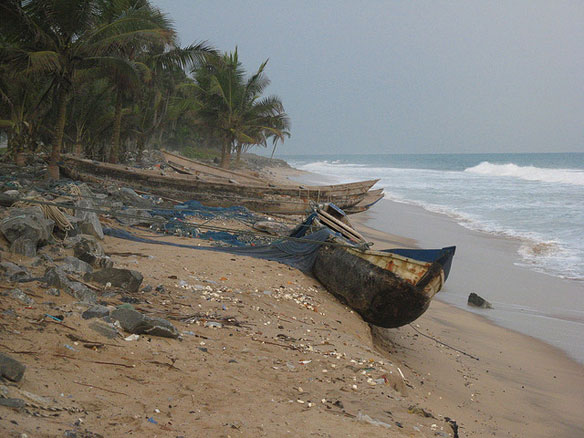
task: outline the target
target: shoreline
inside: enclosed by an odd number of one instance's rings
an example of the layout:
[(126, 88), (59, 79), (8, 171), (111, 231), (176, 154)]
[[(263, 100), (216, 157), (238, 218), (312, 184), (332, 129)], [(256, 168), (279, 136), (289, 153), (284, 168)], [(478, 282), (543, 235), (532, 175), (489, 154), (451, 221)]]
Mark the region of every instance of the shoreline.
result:
[[(368, 211), (350, 216), (350, 220), (372, 238), (378, 237), (381, 247), (441, 247), (453, 244), (458, 246), (453, 265), (453, 274), (436, 298), (463, 311), (483, 316), (491, 323), (533, 337), (559, 349), (571, 359), (584, 366), (584, 348), (579, 341), (581, 332), (584, 328), (584, 315), (575, 313), (572, 308), (584, 308), (584, 288), (581, 282), (564, 279), (536, 271), (521, 265), (517, 252), (519, 241), (465, 228), (449, 216), (429, 211), (419, 206), (383, 199)], [(492, 303), (495, 308), (488, 310), (470, 308), (466, 303), (469, 292), (475, 292)], [(290, 173), (290, 178), (315, 183), (324, 181), (320, 175), (300, 170)], [(555, 308), (548, 308), (548, 292), (557, 290), (566, 292), (556, 298)], [(387, 233), (387, 217), (391, 217), (392, 233)], [(505, 293), (510, 288), (514, 289), (512, 294)], [(390, 234), (390, 238), (384, 238), (383, 234)]]

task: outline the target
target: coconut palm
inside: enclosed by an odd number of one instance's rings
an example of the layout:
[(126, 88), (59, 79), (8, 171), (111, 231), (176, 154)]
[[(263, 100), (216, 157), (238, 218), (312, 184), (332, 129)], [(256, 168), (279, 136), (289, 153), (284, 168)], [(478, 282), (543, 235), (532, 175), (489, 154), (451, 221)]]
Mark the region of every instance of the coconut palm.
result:
[(195, 79), (201, 104), (200, 115), (214, 130), (222, 145), (221, 167), (229, 167), (232, 151), (236, 149), (238, 158), (245, 147), (252, 145), (266, 145), (267, 138), (275, 136), (282, 141), (287, 134), (289, 123), (281, 101), (275, 96), (260, 98), (263, 92), (270, 82), (264, 73), (267, 62), (262, 63), (256, 73), (246, 80), (245, 72), (238, 59), (237, 47), (233, 53), (226, 53), (222, 58), (214, 59), (195, 72)]

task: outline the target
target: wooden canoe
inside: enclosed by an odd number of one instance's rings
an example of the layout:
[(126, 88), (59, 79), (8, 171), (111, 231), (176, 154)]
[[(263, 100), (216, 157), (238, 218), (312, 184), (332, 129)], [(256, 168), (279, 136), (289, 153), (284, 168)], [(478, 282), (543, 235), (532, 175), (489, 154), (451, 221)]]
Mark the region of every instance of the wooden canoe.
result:
[(270, 184), (258, 177), (241, 172), (220, 168), (188, 158), (173, 153), (165, 150), (160, 150), (163, 156), (171, 168), (175, 169), (178, 172), (188, 175), (218, 178), (235, 183), (248, 186), (271, 188), (293, 192), (301, 191), (308, 193), (310, 198), (318, 202), (333, 202), (330, 198), (338, 195), (342, 196), (362, 194), (367, 193), (373, 185), (377, 183), (379, 179), (368, 180), (342, 184), (326, 185), (278, 184), (279, 185)]
[(229, 179), (233, 179), (241, 183), (247, 183), (266, 184), (261, 178), (239, 172), (217, 167), (195, 160), (182, 156), (166, 150), (162, 150), (160, 151), (164, 158), (171, 167), (180, 172), (184, 172), (188, 174), (196, 175), (200, 174), (207, 175)]
[(332, 202), (342, 208), (351, 207), (364, 199), (365, 193), (349, 193), (342, 191), (338, 193), (283, 187), (270, 187), (266, 185), (246, 185), (229, 183), (221, 179), (197, 179), (189, 175), (162, 175), (158, 172), (67, 156), (60, 165), (64, 174), (72, 178), (94, 182), (109, 180), (160, 196), (181, 201), (197, 200), (208, 206), (244, 206), (254, 211), (277, 214), (305, 214), (313, 203)]
[(314, 275), (328, 290), (360, 314), (365, 321), (378, 326), (389, 328), (399, 327), (412, 322), (425, 312), (435, 294), (442, 289), (448, 275), (456, 247), (449, 247), (437, 250), (419, 250), (401, 249), (381, 251), (361, 250), (356, 248), (325, 245), (318, 250), (313, 270)]
[(357, 204), (344, 210), (346, 214), (353, 214), (366, 211), (378, 202), (384, 197), (383, 189), (377, 189), (373, 190), (369, 190), (366, 195), (364, 199)]

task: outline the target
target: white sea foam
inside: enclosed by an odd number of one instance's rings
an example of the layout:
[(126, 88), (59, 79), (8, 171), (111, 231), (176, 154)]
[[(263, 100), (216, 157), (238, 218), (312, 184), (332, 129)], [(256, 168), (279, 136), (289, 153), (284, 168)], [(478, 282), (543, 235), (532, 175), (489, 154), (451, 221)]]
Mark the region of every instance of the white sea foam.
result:
[(493, 176), (512, 177), (530, 181), (537, 181), (551, 183), (560, 183), (584, 186), (584, 171), (576, 169), (562, 169), (542, 168), (531, 166), (519, 166), (513, 163), (503, 164), (496, 164), (485, 161), (473, 167), (465, 169), (465, 172), (487, 176)]

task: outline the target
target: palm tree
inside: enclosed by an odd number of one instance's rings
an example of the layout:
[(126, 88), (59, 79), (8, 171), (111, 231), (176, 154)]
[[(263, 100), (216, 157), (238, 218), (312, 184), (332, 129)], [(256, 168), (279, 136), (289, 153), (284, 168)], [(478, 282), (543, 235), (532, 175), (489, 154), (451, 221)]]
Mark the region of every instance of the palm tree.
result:
[[(0, 59), (4, 62), (10, 64), (12, 69), (26, 75), (43, 72), (51, 80), (51, 85), (56, 91), (57, 119), (49, 163), (48, 174), (50, 178), (59, 178), (58, 164), (62, 147), (68, 102), (71, 94), (73, 79), (76, 71), (92, 66), (101, 65), (116, 65), (123, 69), (124, 59), (118, 56), (121, 47), (126, 47), (130, 44), (160, 38), (163, 31), (158, 24), (152, 21), (147, 11), (141, 8), (131, 8), (116, 18), (107, 22), (103, 21), (104, 8), (116, 0), (109, 1), (101, 0), (4, 0), (0, 5), (0, 13), (3, 17), (2, 32), (5, 38), (0, 47)], [(132, 66), (126, 66), (126, 70)]]
[(195, 79), (201, 103), (200, 115), (214, 130), (216, 134), (221, 140), (222, 147), (221, 166), (225, 168), (229, 167), (232, 150), (236, 149), (238, 159), (244, 147), (251, 145), (265, 145), (268, 137), (276, 137), (283, 141), (284, 137), (288, 134), (289, 122), (281, 102), (277, 97), (273, 96), (261, 99), (261, 95), (270, 82), (264, 73), (267, 61), (261, 64), (257, 72), (245, 81), (245, 72), (238, 59), (237, 47), (233, 53), (226, 53), (222, 58), (214, 59), (195, 72)]
[(46, 105), (42, 105), (43, 98), (49, 90), (47, 81), (40, 78), (26, 78), (16, 75), (0, 63), (0, 130), (5, 131), (8, 141), (8, 152), (13, 156), (17, 165), (24, 166), (24, 152), (38, 141), (39, 122), (46, 110)]

